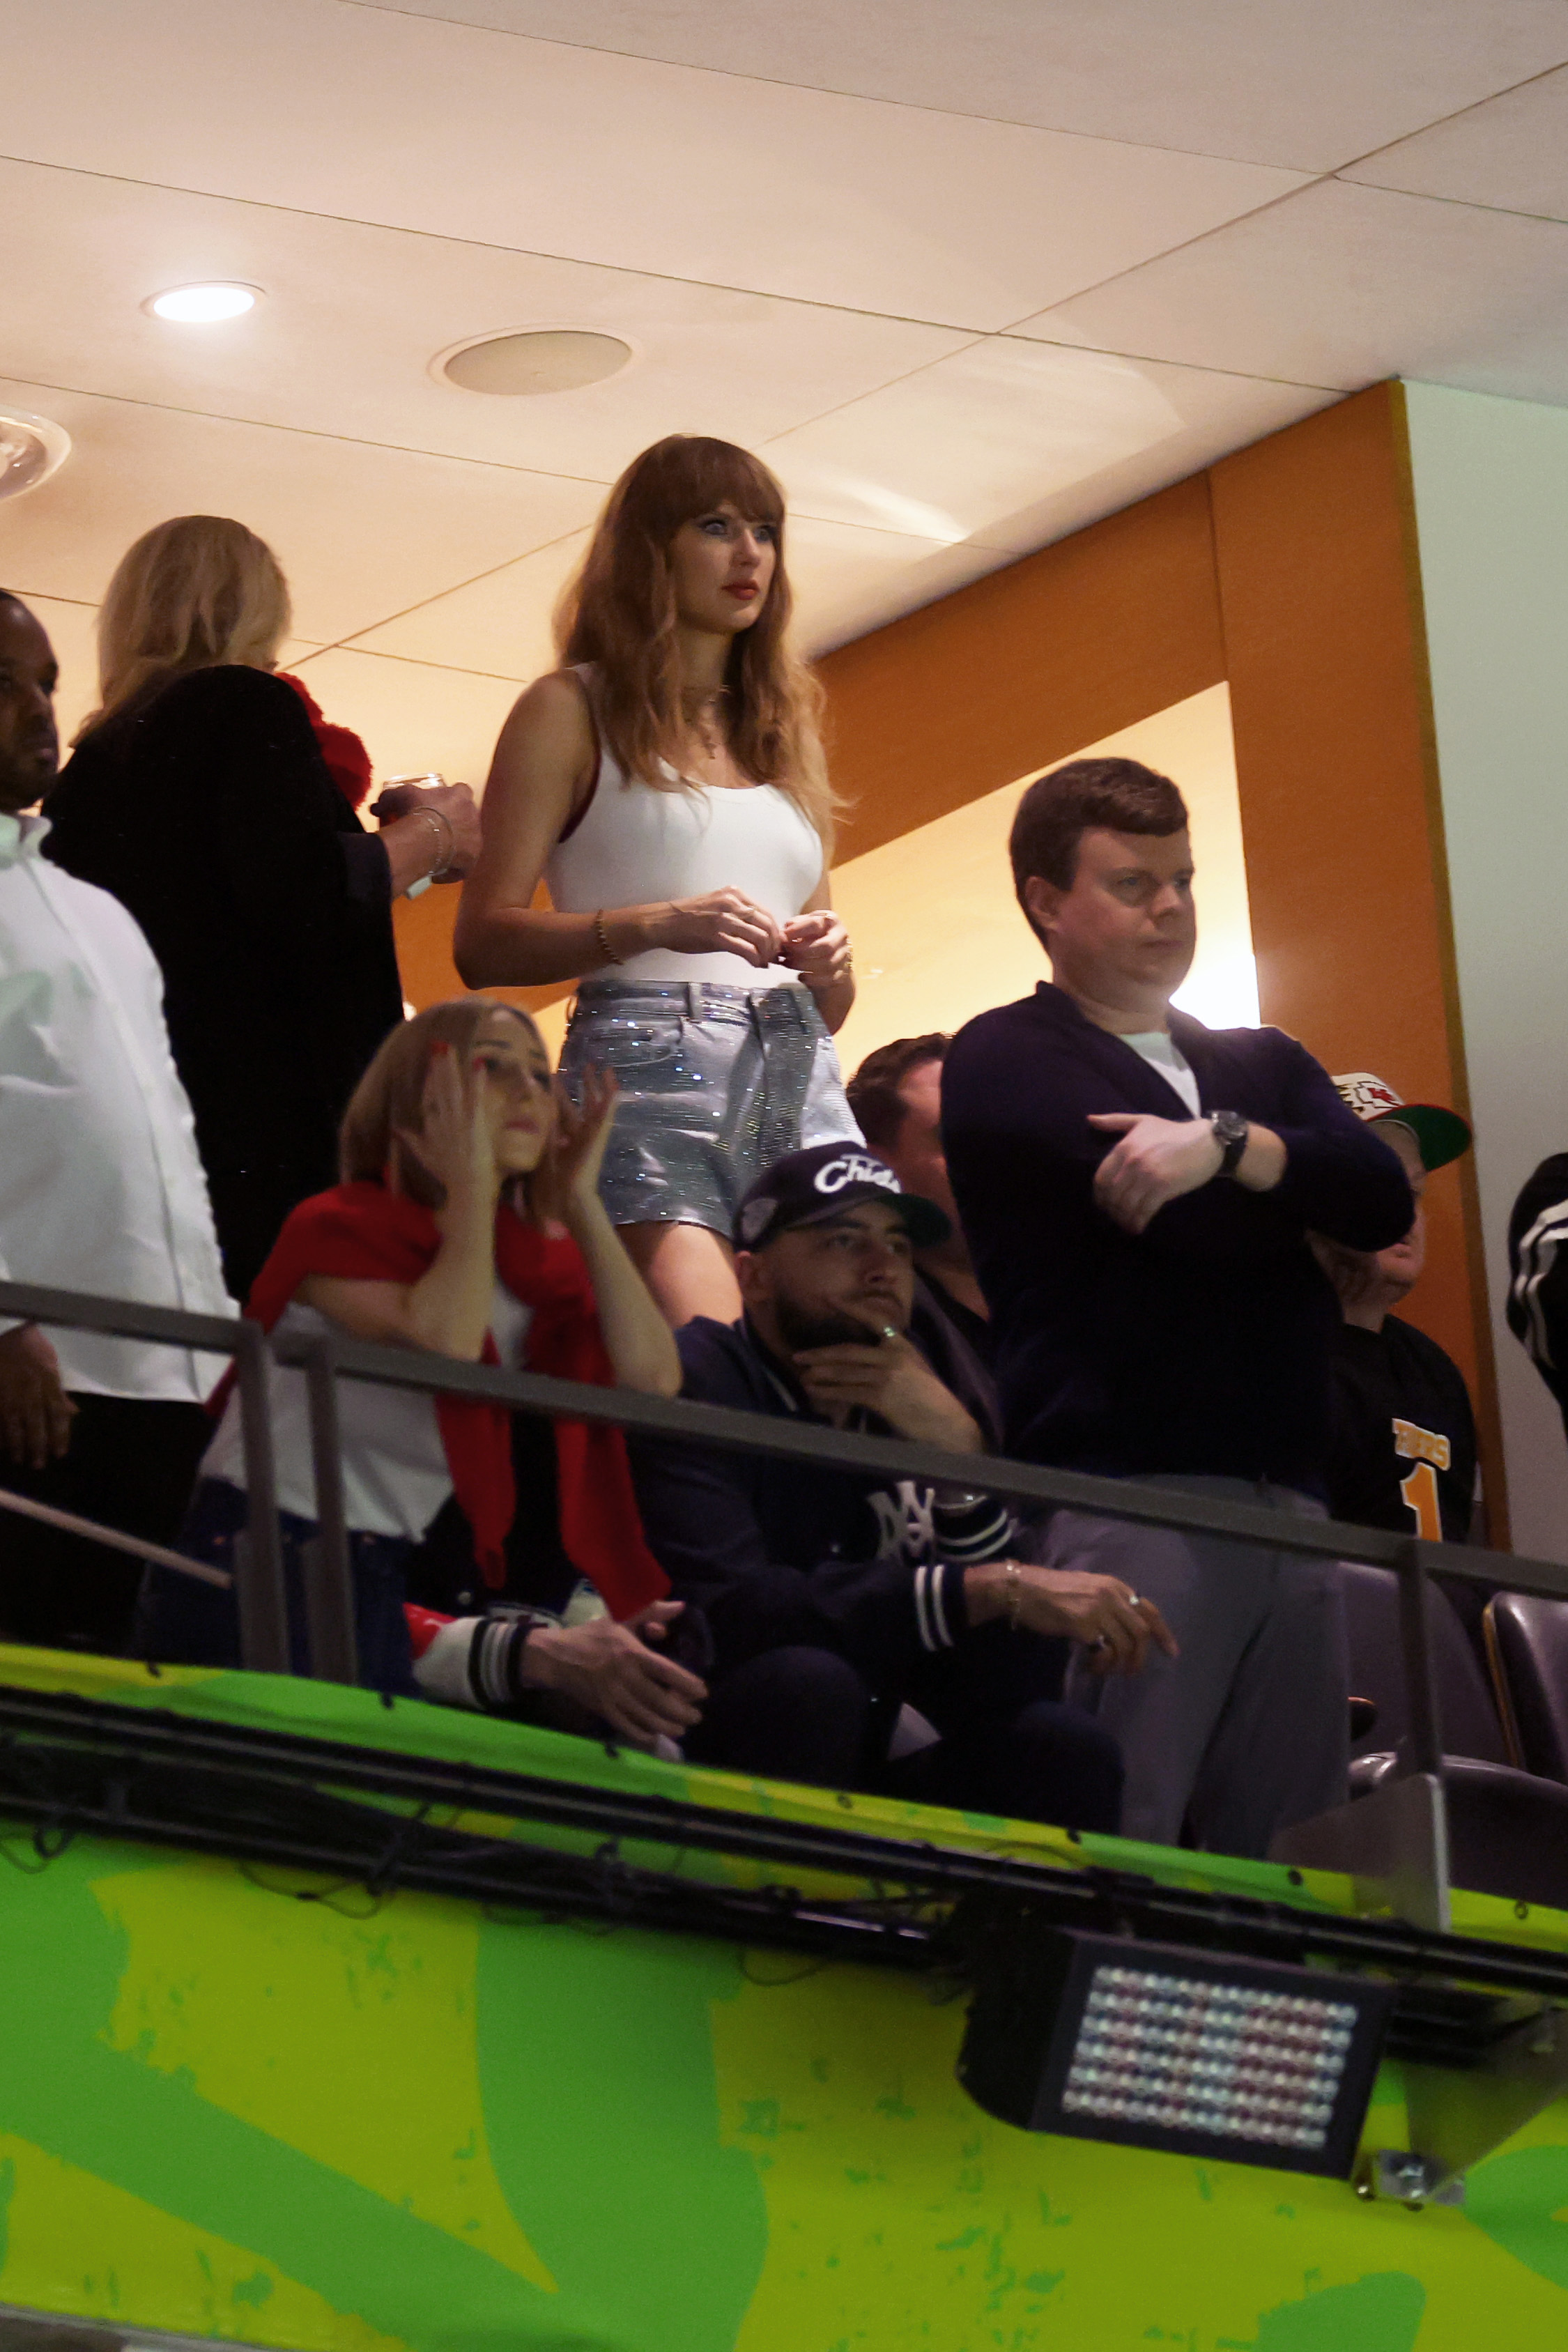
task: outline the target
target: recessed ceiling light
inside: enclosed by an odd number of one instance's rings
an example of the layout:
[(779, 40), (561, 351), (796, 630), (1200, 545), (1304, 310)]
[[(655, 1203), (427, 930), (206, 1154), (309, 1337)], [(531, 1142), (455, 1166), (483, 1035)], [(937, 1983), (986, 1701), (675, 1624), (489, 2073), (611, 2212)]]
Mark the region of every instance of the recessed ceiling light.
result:
[(532, 395), (577, 390), (609, 378), (626, 366), (634, 356), (633, 346), (622, 338), (599, 331), (567, 328), (542, 328), (473, 339), (437, 355), (431, 369), (437, 378), (467, 391), (505, 395)]
[(0, 407), (0, 499), (16, 497), (40, 485), (63, 463), (72, 446), (68, 433), (53, 421), (17, 409)]
[(259, 289), (237, 282), (211, 282), (177, 287), (150, 298), (142, 307), (160, 319), (184, 323), (205, 323), (226, 320), (244, 314), (255, 306)]

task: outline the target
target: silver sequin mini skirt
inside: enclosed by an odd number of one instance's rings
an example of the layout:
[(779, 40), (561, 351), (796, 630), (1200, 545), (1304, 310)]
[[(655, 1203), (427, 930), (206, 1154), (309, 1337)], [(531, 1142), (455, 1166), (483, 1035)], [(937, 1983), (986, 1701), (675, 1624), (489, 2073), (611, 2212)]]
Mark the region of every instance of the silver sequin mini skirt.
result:
[(601, 1179), (601, 1196), (614, 1223), (691, 1223), (730, 1237), (738, 1202), (753, 1181), (784, 1153), (830, 1140), (862, 1140), (847, 1102), (833, 1042), (809, 989), (795, 982), (753, 989), (708, 982), (634, 982), (594, 979), (579, 989), (562, 1057), (561, 1073), (574, 1091), (584, 1069), (594, 1065), (614, 1070), (622, 1090)]

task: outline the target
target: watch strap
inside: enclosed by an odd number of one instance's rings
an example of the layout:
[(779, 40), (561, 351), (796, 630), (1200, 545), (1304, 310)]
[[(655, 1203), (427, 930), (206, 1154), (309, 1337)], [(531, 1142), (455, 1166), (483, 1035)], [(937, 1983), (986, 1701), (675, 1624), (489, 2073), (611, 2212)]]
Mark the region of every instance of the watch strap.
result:
[(1249, 1137), (1249, 1123), (1241, 1114), (1228, 1110), (1217, 1110), (1210, 1114), (1210, 1125), (1222, 1148), (1222, 1160), (1218, 1174), (1233, 1178), (1247, 1148)]

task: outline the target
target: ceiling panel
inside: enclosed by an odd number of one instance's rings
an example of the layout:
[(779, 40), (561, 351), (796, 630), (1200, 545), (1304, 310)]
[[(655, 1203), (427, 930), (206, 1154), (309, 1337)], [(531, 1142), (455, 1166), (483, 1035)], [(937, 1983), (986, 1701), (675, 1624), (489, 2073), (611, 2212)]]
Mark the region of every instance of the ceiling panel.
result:
[(233, 513), (268, 540), (289, 576), (300, 635), (322, 644), (347, 635), (589, 520), (603, 499), (599, 486), (160, 409), (22, 383), (0, 383), (0, 394), (64, 424), (76, 446), (65, 466), (38, 489), (0, 509), (0, 566), (19, 590), (97, 602), (124, 549), (150, 525), (180, 512)]
[(496, 738), (518, 691), (515, 683), (352, 650), (331, 649), (306, 656), (296, 667), (328, 718), (360, 733), (367, 743), (376, 778), (435, 771), (452, 782), (468, 782), (478, 792), (483, 786)]
[[(1288, 192), (1300, 173), (719, 75), (323, 0), (270, 0), (266, 9), (214, 11), (207, 0), (161, 0), (138, 11), (131, 41), (121, 0), (9, 0), (5, 76), (0, 83), (0, 153), (467, 239), (975, 329), (999, 327)], [(344, 136), (346, 92), (361, 133)]]
[[(791, 513), (788, 534), (790, 576), (795, 597), (795, 633), (804, 651), (818, 652), (981, 576), (1005, 560), (989, 547), (948, 545), (918, 536), (814, 519), (796, 510)], [(556, 598), (581, 558), (588, 534), (578, 533), (366, 633), (353, 642), (363, 648), (529, 681), (555, 666), (551, 624)]]
[[(967, 338), (950, 330), (298, 214), (269, 206), (126, 184), (97, 174), (0, 162), (0, 215), (9, 228), (3, 364), (32, 380), (609, 482), (638, 449), (670, 431), (700, 429), (749, 445), (963, 347)], [(619, 376), (576, 392), (516, 398), (474, 394), (432, 379), (427, 363), (457, 341), (483, 333), (564, 323), (610, 331), (631, 341), (637, 357)], [(267, 299), (248, 316), (216, 326), (180, 326), (146, 315), (142, 299), (171, 285), (216, 277), (260, 285)]]
[(1350, 178), (1389, 188), (1568, 221), (1568, 70), (1551, 74), (1373, 155), (1346, 173)]
[(1258, 5), (1258, 0), (368, 0), (368, 5), (699, 67), (1114, 139), (1322, 171), (1568, 58), (1568, 29), (1556, 0), (1314, 0), (1310, 6)]
[(359, 649), (479, 673), (518, 683), (530, 681), (555, 666), (551, 625), (555, 600), (583, 554), (589, 533), (584, 530), (415, 608), (355, 638)]
[(1110, 353), (996, 337), (772, 442), (765, 450), (799, 509), (952, 541), (971, 539), (1016, 552), (1041, 544), (1061, 498), (1137, 459), (1148, 459), (1153, 479), (1192, 469), (1215, 449), (1260, 436), (1322, 404), (1320, 391), (1134, 362)]
[(1568, 403), (1568, 226), (1334, 181), (1320, 184), (1293, 200), (1031, 320), (1025, 331), (1050, 335), (1061, 329), (1103, 346), (1208, 367), (1284, 376), (1348, 390), (1398, 374), (1547, 403)]

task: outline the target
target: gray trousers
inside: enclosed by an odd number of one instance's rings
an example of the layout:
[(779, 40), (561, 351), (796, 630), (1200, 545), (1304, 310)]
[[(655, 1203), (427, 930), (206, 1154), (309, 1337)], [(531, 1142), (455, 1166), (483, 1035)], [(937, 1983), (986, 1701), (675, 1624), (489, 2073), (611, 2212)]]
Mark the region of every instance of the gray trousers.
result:
[[(1276, 1832), (1348, 1801), (1348, 1654), (1337, 1564), (1247, 1543), (1061, 1511), (1032, 1549), (1043, 1566), (1116, 1575), (1159, 1607), (1182, 1648), (1174, 1662), (1152, 1647), (1140, 1675), (1097, 1678), (1076, 1651), (1067, 1695), (1092, 1711), (1122, 1748), (1126, 1777), (1121, 1833), (1129, 1838), (1173, 1846), (1186, 1827), (1201, 1849), (1261, 1858)], [(1186, 1493), (1223, 1496), (1307, 1516), (1324, 1517), (1321, 1505), (1290, 1490), (1229, 1477), (1169, 1475), (1149, 1482)]]

